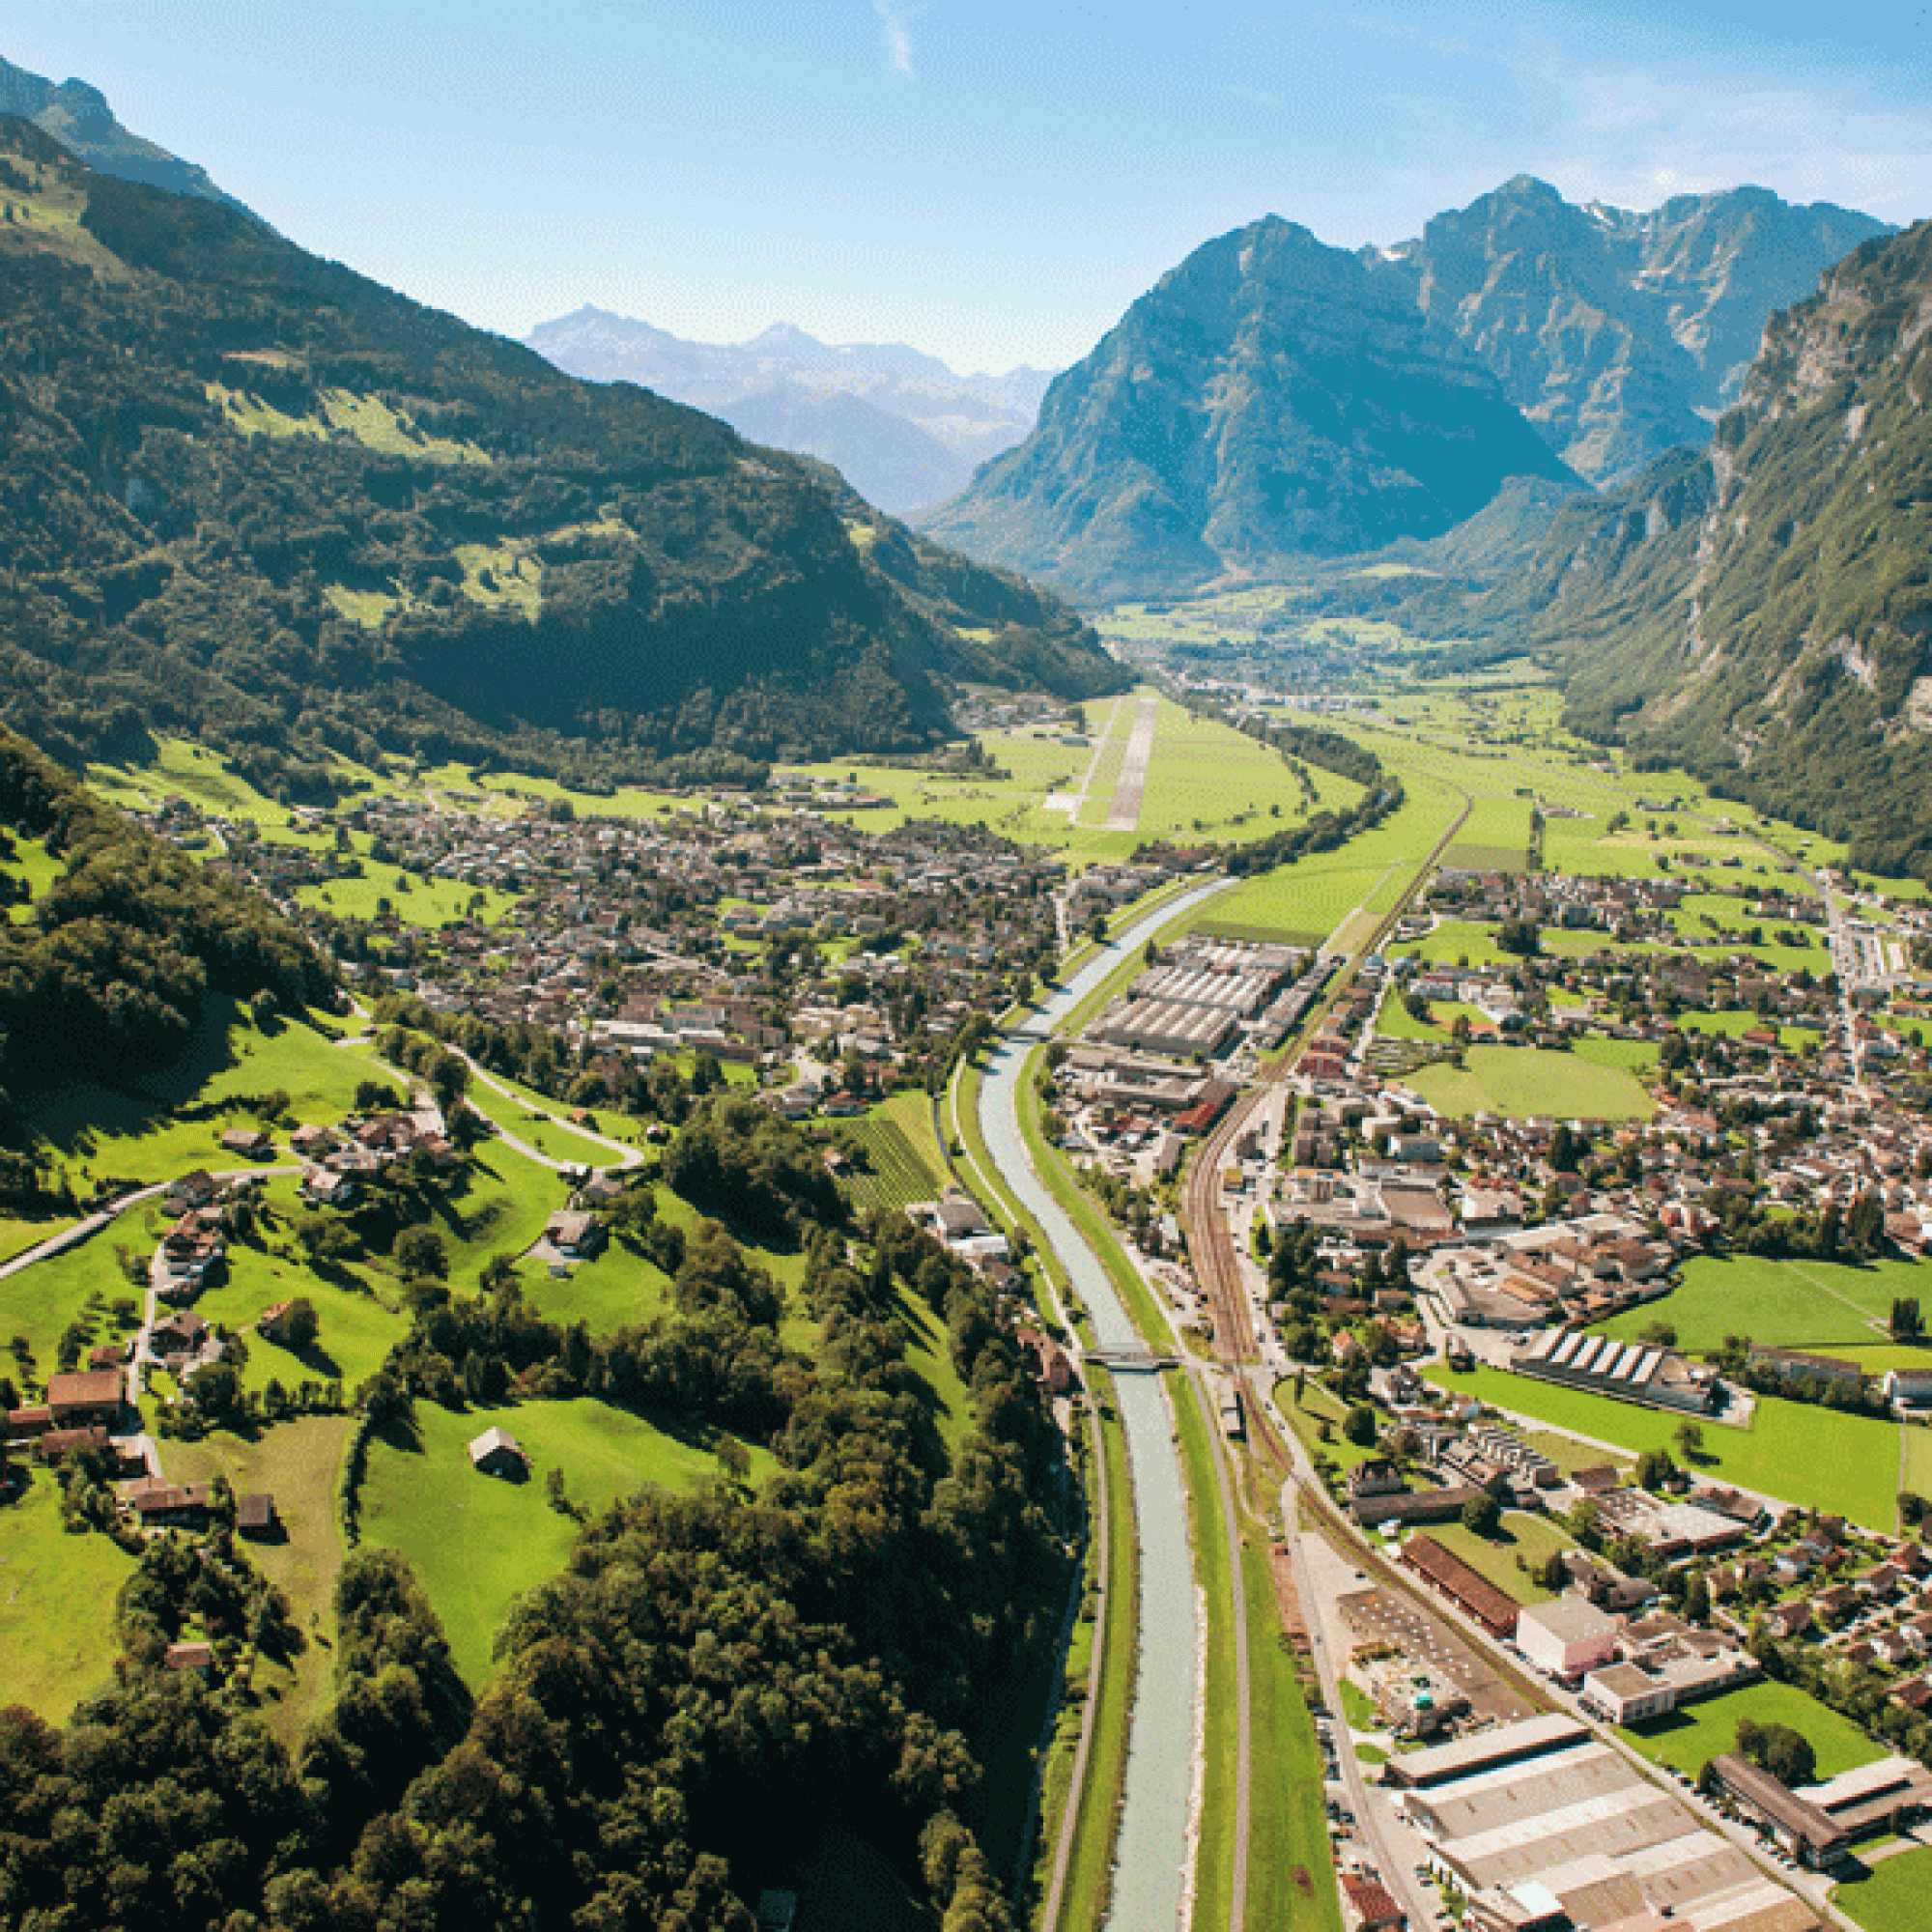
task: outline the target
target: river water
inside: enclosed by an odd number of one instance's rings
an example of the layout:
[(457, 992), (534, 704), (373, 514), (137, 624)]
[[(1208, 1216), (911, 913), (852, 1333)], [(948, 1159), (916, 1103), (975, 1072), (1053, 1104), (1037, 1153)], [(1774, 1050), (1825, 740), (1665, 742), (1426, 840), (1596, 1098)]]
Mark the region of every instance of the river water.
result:
[[(1192, 1778), (1193, 1711), (1199, 1689), (1200, 1631), (1180, 1459), (1161, 1375), (1121, 1374), (1114, 1381), (1131, 1465), (1140, 1555), (1139, 1680), (1132, 1717), (1112, 1907), (1107, 1923), (1118, 1932), (1175, 1932), (1181, 1916)], [(1056, 1027), (1151, 933), (1191, 912), (1222, 889), (1219, 883), (1185, 894), (1137, 922), (1044, 1001), (1020, 1037), (1003, 1045), (989, 1062), (980, 1099), (982, 1133), (1005, 1184), (1034, 1217), (1092, 1315), (1096, 1340), (1101, 1348), (1135, 1348), (1142, 1341), (1099, 1257), (1033, 1170), (1018, 1125), (1022, 1065), (1037, 1037)]]

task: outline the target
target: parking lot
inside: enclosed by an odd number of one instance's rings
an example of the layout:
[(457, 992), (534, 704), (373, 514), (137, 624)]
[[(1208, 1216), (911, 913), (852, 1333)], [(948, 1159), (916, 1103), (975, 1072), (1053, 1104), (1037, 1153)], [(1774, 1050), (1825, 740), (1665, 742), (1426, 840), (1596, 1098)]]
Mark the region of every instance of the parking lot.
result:
[(1420, 1668), (1434, 1669), (1454, 1683), (1468, 1699), (1473, 1716), (1480, 1721), (1511, 1721), (1535, 1715), (1535, 1709), (1443, 1620), (1400, 1593), (1374, 1586), (1339, 1597), (1336, 1605), (1357, 1643), (1381, 1642), (1398, 1649)]

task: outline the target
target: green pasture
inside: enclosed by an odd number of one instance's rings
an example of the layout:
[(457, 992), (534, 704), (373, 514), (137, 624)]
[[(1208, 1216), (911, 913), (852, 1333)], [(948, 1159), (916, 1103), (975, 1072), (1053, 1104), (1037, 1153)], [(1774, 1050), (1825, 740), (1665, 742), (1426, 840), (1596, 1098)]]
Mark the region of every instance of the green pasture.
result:
[(1605, 1324), (1605, 1331), (1622, 1340), (1635, 1340), (1643, 1326), (1662, 1319), (1677, 1331), (1679, 1347), (1693, 1353), (1717, 1349), (1728, 1335), (1740, 1335), (1768, 1346), (1828, 1350), (1850, 1357), (1858, 1350), (1887, 1344), (1886, 1325), (1892, 1298), (1917, 1295), (1932, 1310), (1932, 1267), (1920, 1262), (1888, 1261), (1860, 1264), (1735, 1256), (1695, 1256), (1685, 1264), (1681, 1285), (1662, 1300), (1621, 1314)]
[(225, 1475), (237, 1494), (263, 1491), (274, 1496), (281, 1537), (243, 1545), (251, 1561), (284, 1593), (306, 1646), (287, 1666), (256, 1665), (252, 1686), (272, 1730), (291, 1747), (328, 1699), (332, 1675), (333, 1592), (343, 1559), (337, 1494), (342, 1460), (354, 1423), (350, 1416), (304, 1416), (265, 1429), (253, 1441), (221, 1432), (199, 1442), (166, 1444), (164, 1463), (171, 1480), (195, 1483)]
[(1487, 1111), (1513, 1120), (1541, 1116), (1614, 1120), (1650, 1118), (1657, 1106), (1628, 1069), (1575, 1053), (1478, 1044), (1466, 1048), (1464, 1068), (1439, 1062), (1416, 1072), (1407, 1083), (1448, 1118), (1463, 1119)]
[[(1888, 1533), (1894, 1526), (1900, 1454), (1899, 1424), (1771, 1398), (1758, 1398), (1752, 1427), (1744, 1431), (1706, 1419), (1702, 1426), (1704, 1448), (1692, 1465), (1697, 1475), (1732, 1484), (1802, 1508), (1814, 1508)], [(1480, 1365), (1461, 1375), (1438, 1366), (1425, 1372), (1429, 1379), (1454, 1394), (1474, 1396), (1485, 1404), (1639, 1454), (1655, 1448), (1683, 1459), (1675, 1435), (1685, 1417)]]
[(0, 1694), (7, 1703), (23, 1705), (50, 1722), (64, 1722), (77, 1702), (107, 1688), (120, 1647), (113, 1624), (119, 1591), (135, 1567), (133, 1560), (102, 1533), (68, 1534), (62, 1522), (57, 1487), (50, 1472), (32, 1471), (24, 1494), (0, 1507)]
[[(578, 1533), (578, 1521), (551, 1507), (546, 1491), (549, 1471), (562, 1470), (569, 1502), (590, 1515), (644, 1486), (691, 1489), (721, 1472), (708, 1438), (669, 1434), (645, 1419), (588, 1398), (458, 1411), (420, 1402), (413, 1433), (372, 1441), (361, 1497), (360, 1538), (371, 1546), (394, 1548), (407, 1557), (440, 1616), (458, 1669), (473, 1688), (489, 1678), (494, 1637), (514, 1599), (563, 1568)], [(467, 1443), (494, 1425), (506, 1429), (533, 1460), (530, 1481), (516, 1483), (480, 1474), (469, 1463)], [(753, 1445), (752, 1479), (760, 1483), (776, 1467), (768, 1452)]]
[(1921, 1845), (1869, 1865), (1865, 1877), (1838, 1884), (1832, 1893), (1833, 1903), (1866, 1932), (1921, 1932), (1926, 1921), (1928, 1890), (1932, 1890), (1932, 1846)]
[(1881, 1758), (1887, 1751), (1852, 1721), (1815, 1700), (1796, 1686), (1767, 1680), (1702, 1700), (1659, 1719), (1620, 1729), (1618, 1734), (1652, 1760), (1695, 1778), (1704, 1764), (1717, 1755), (1735, 1750), (1737, 1727), (1742, 1719), (1785, 1725), (1803, 1735), (1813, 1746), (1820, 1778), (1829, 1778)]

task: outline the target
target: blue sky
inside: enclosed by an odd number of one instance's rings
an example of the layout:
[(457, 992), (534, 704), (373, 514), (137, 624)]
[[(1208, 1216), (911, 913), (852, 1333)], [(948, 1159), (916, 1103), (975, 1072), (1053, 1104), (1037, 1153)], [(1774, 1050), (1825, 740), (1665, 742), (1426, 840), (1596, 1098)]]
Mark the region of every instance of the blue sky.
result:
[(588, 300), (704, 340), (739, 340), (782, 318), (832, 340), (906, 340), (967, 368), (1065, 364), (1085, 353), (1132, 299), (1204, 240), (1272, 211), (1342, 244), (1396, 241), (1520, 171), (1541, 175), (1574, 197), (1647, 208), (1671, 193), (1758, 182), (1791, 198), (1838, 200), (1902, 223), (1932, 212), (1932, 21), (1918, 0), (1752, 0), (1257, 6), (1231, 0), (1081, 5), (1043, 0), (357, 0), (251, 8), (165, 0), (8, 0), (0, 54), (34, 71), (99, 84), (127, 125), (192, 159), (299, 242), (429, 301), (513, 335)]

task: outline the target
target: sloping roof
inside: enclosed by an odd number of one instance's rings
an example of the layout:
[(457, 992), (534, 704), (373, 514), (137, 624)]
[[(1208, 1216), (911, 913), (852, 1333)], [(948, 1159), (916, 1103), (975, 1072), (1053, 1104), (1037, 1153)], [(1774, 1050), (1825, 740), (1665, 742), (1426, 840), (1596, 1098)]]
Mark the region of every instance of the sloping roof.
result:
[(499, 1426), (494, 1426), (469, 1443), (469, 1453), (472, 1463), (480, 1463), (496, 1452), (504, 1451), (520, 1459), (525, 1459), (525, 1453), (514, 1437)]
[(1831, 1816), (1817, 1806), (1795, 1794), (1776, 1777), (1737, 1753), (1723, 1753), (1713, 1760), (1712, 1769), (1723, 1785), (1736, 1797), (1752, 1806), (1777, 1829), (1809, 1846), (1815, 1852), (1843, 1842), (1848, 1834)]

